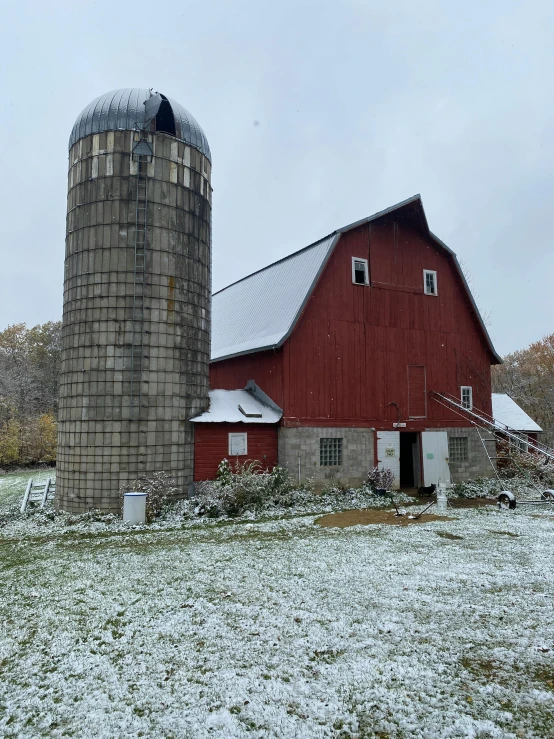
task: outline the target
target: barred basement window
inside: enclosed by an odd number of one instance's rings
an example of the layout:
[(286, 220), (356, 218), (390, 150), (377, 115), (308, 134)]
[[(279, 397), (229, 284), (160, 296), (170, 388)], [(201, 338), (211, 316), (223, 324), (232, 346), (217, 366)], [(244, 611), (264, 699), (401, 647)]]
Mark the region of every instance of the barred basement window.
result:
[(342, 465), (342, 448), (343, 438), (320, 438), (320, 466), (337, 466)]
[(468, 437), (451, 437), (449, 440), (449, 461), (453, 463), (458, 463), (467, 462), (469, 458)]

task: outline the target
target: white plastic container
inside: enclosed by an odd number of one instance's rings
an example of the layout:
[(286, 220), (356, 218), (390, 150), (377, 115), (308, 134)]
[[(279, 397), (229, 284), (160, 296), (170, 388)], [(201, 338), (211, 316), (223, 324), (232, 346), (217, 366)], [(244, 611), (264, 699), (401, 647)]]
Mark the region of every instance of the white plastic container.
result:
[(439, 482), (436, 493), (437, 497), (437, 512), (447, 512), (447, 498), (446, 491)]
[(146, 520), (146, 501), (147, 493), (137, 492), (124, 493), (123, 520), (126, 522), (133, 524), (144, 524)]

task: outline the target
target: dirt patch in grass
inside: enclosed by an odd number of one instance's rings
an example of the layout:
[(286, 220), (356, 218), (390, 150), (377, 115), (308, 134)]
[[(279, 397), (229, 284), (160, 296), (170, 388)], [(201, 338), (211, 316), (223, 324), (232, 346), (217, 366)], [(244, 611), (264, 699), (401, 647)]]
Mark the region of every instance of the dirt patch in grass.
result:
[(451, 540), (463, 540), (464, 537), (453, 534), (449, 532), (445, 532), (439, 531), (435, 533), (442, 538), (445, 538)]
[[(448, 507), (455, 509), (467, 509), (480, 508), (486, 506), (496, 506), (496, 500), (485, 498), (458, 498), (448, 498)], [(435, 498), (423, 497), (415, 497), (409, 502), (402, 505), (405, 506), (410, 506), (414, 505), (423, 506), (428, 505)]]
[(360, 510), (352, 510), (326, 515), (316, 519), (314, 523), (324, 527), (334, 527), (343, 528), (358, 525), (383, 524), (401, 526), (405, 526), (417, 523), (424, 523), (434, 521), (450, 521), (455, 520), (450, 517), (430, 514), (424, 514), (419, 518), (411, 518), (407, 515), (399, 516), (395, 516), (394, 511), (387, 511), (372, 509), (364, 509)]

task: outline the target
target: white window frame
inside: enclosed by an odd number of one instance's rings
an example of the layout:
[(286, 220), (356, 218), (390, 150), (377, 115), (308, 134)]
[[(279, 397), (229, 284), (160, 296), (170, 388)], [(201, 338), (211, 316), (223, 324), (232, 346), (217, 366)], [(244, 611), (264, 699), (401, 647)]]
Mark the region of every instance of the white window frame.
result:
[[(369, 285), (369, 271), (368, 260), (362, 258), (352, 257), (352, 280), (353, 284), (358, 285)], [(363, 263), (364, 267), (364, 283), (360, 283), (355, 280), (355, 262)]]
[[(438, 296), (438, 288), (437, 273), (436, 271), (424, 269), (423, 272), (423, 280), (424, 294), (434, 296)], [(433, 275), (433, 280), (435, 291), (430, 293), (427, 288), (427, 275)]]
[[(248, 452), (247, 449), (247, 433), (246, 432), (242, 433), (228, 433), (228, 452), (229, 456), (233, 457), (238, 456), (246, 456)], [(244, 450), (243, 454), (238, 454), (232, 450), (233, 446), (233, 440), (237, 439), (238, 437), (243, 439)]]
[[(461, 404), (465, 409), (469, 410), (473, 410), (473, 397), (472, 386), (461, 386), (460, 391)], [(469, 391), (469, 405), (465, 405), (464, 400), (464, 391)]]

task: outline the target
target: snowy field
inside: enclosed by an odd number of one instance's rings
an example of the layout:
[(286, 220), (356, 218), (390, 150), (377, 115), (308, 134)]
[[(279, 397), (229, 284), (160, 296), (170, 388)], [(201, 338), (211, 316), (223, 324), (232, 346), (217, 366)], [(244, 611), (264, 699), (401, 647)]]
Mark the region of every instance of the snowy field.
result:
[[(554, 729), (553, 517), (496, 511), (493, 507), (453, 512), (457, 520), (400, 527), (373, 526), (338, 529), (317, 527), (313, 515), (269, 521), (185, 523), (176, 520), (137, 529), (98, 523), (67, 525), (41, 517), (0, 525), (0, 736), (5, 737), (299, 737), (553, 737)], [(0, 479), (0, 493), (8, 501), (23, 491), (7, 476)]]

